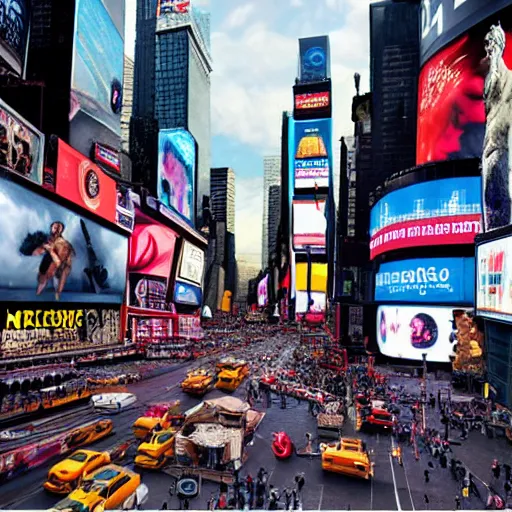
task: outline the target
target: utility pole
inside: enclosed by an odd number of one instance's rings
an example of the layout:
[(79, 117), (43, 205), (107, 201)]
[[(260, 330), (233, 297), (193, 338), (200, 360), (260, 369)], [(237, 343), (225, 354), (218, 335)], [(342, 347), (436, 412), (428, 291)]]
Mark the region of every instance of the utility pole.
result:
[(423, 364), (423, 371), (421, 389), (421, 400), (422, 422), (422, 429), (424, 433), (426, 430), (426, 413), (427, 391), (427, 359), (426, 361), (427, 354), (423, 352), (422, 356)]

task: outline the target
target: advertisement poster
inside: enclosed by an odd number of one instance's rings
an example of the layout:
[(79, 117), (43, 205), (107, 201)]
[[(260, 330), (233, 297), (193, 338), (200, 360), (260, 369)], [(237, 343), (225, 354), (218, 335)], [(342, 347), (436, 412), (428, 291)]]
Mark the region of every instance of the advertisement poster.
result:
[[(311, 291), (320, 292), (327, 292), (327, 283), (328, 265), (325, 263), (312, 263), (310, 273), (310, 287)], [(296, 289), (298, 290), (307, 291), (308, 287), (308, 263), (296, 263)]]
[(2, 27), (0, 34), (0, 56), (12, 69), (14, 73), (23, 78), (26, 52), (30, 20), (29, 6), (30, 2), (27, 0), (0, 0), (0, 27)]
[(69, 351), (92, 349), (107, 345), (118, 344), (120, 337), (120, 312), (116, 309), (61, 309), (49, 307), (38, 303), (33, 304), (25, 303), (21, 308), (11, 305), (0, 308), (0, 331), (1, 335), (0, 354), (0, 359), (9, 359), (28, 356), (38, 356)]
[(0, 252), (0, 296), (3, 301), (16, 301), (122, 303), (125, 290), (128, 241), (124, 236), (109, 230), (13, 182), (0, 177), (0, 203), (2, 207), (0, 218), (0, 242), (3, 248)]
[(194, 139), (188, 131), (181, 129), (160, 130), (159, 136), (158, 171), (158, 197), (162, 204), (174, 210), (190, 222), (193, 222), (194, 214), (194, 195), (196, 160), (196, 144)]
[(178, 304), (188, 305), (193, 306), (201, 306), (202, 302), (202, 293), (201, 288), (181, 281), (177, 281), (175, 285), (174, 302)]
[(318, 82), (322, 81), (330, 77), (330, 63), (329, 40), (327, 36), (319, 36), (317, 37), (312, 37), (299, 39), (299, 72), (300, 76), (299, 79), (301, 83)]
[(160, 277), (150, 276), (129, 272), (130, 298), (130, 305), (139, 308), (159, 310), (164, 311), (168, 311), (167, 298), (167, 279)]
[(188, 13), (190, 8), (191, 0), (158, 0), (157, 7), (157, 16), (172, 13), (184, 14)]
[(181, 264), (180, 266), (179, 277), (198, 285), (202, 286), (205, 258), (204, 251), (198, 248), (192, 244), (184, 240)]
[(56, 180), (56, 193), (63, 197), (112, 223), (116, 223), (116, 212), (117, 192), (115, 180), (106, 175), (98, 166), (61, 140), (58, 140), (58, 154)]
[(43, 180), (44, 153), (45, 141), (44, 135), (40, 132), (0, 99), (0, 167), (20, 175), (38, 184), (42, 184)]
[(268, 304), (268, 284), (269, 276), (267, 275), (258, 283), (257, 294), (258, 306), (261, 307), (266, 307)]
[(330, 89), (327, 89), (318, 91), (304, 91), (304, 86), (296, 86), (294, 89), (294, 120), (309, 119), (318, 119), (331, 117), (331, 93)]
[(414, 303), (415, 302), (448, 303), (474, 303), (474, 292), (475, 258), (430, 258), (396, 261), (380, 265), (379, 271), (376, 276), (375, 289), (375, 301), (382, 302), (389, 302), (393, 301)]
[(296, 251), (303, 251), (309, 246), (315, 252), (325, 252), (327, 223), (325, 216), (325, 200), (293, 200), (293, 246)]
[(77, 0), (76, 5), (70, 112), (70, 145), (85, 155), (90, 155), (93, 145), (98, 142), (115, 148), (119, 148), (121, 131), (120, 116), (123, 99), (124, 45), (124, 0)]
[(299, 291), (299, 289), (296, 293), (296, 314), (311, 313), (324, 313), (326, 309), (326, 294), (319, 292), (311, 292), (310, 294), (312, 303), (308, 306), (308, 295), (307, 291)]
[(294, 189), (315, 188), (327, 188), (329, 185), (329, 178), (331, 170), (331, 119), (322, 119), (324, 120), (306, 121), (297, 121), (293, 124), (295, 128), (294, 133), (295, 148), (294, 155)]
[(391, 192), (378, 201), (371, 211), (370, 218), (370, 259), (374, 258), (380, 254), (393, 250), (413, 247), (467, 244), (473, 243), (475, 235), (481, 232), (481, 198), (479, 177), (467, 177), (463, 178), (450, 178), (419, 183)]
[(377, 340), (379, 349), (382, 354), (389, 357), (421, 361), (423, 353), (427, 354), (427, 362), (447, 363), (451, 361), (451, 357), (455, 357), (454, 346), (456, 338), (453, 312), (461, 309), (455, 306), (448, 307), (392, 306), (379, 306), (377, 313)]
[(512, 236), (484, 243), (477, 246), (477, 291), (476, 304), (477, 314), (485, 317), (512, 323)]
[[(484, 141), (486, 117), (484, 99), (485, 82), (493, 61), (493, 67), (499, 65), (503, 71), (501, 81), (497, 80), (496, 87), (499, 88), (507, 74), (505, 69), (512, 70), (512, 10), (507, 10), (499, 15), (502, 24), (499, 48), (494, 52), (497, 56), (490, 59), (486, 56), (486, 37), (491, 27), (491, 22), (482, 24), (454, 41), (433, 56), (422, 68), (419, 79), (418, 88), (417, 165), (428, 162), (468, 158), (479, 158), (486, 153)], [(497, 116), (491, 130), (491, 139), (486, 140), (486, 144), (498, 144), (508, 148), (508, 137), (499, 136), (498, 132), (505, 128)], [(492, 94), (488, 99), (497, 109), (501, 109), (501, 115), (506, 117), (505, 96)]]

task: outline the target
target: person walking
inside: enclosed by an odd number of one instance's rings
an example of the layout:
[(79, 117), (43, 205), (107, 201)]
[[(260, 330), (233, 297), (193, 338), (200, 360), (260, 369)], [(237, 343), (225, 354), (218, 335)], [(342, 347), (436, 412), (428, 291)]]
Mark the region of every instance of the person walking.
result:
[(505, 472), (505, 479), (508, 481), (510, 481), (512, 476), (512, 469), (510, 465), (506, 463), (502, 466)]
[(498, 460), (496, 459), (495, 458), (491, 467), (492, 472), (495, 479), (498, 480), (499, 480), (501, 473), (501, 467)]
[(164, 501), (162, 505), (160, 510), (168, 510), (168, 505), (166, 501)]
[(298, 473), (295, 478), (295, 482), (297, 486), (298, 493), (302, 496), (302, 490), (305, 484), (305, 480), (304, 475), (303, 473)]
[(425, 469), (424, 472), (424, 477), (425, 483), (429, 483), (430, 477), (430, 473), (428, 469)]
[(455, 506), (456, 510), (461, 510), (461, 500), (459, 496), (456, 496), (455, 499)]

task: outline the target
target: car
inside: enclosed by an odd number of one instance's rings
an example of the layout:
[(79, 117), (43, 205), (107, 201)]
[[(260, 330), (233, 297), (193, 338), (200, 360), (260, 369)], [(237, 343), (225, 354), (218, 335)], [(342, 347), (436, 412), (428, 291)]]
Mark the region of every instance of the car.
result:
[(211, 389), (213, 388), (215, 377), (210, 371), (203, 369), (196, 369), (188, 373), (186, 377), (181, 383), (181, 387), (184, 392), (196, 396), (201, 396), (207, 393)]
[(393, 415), (388, 411), (384, 409), (380, 408), (373, 407), (369, 407), (362, 410), (362, 425), (368, 429), (384, 431), (387, 432), (391, 432), (393, 428)]
[(83, 477), (94, 470), (111, 462), (109, 453), (86, 450), (78, 450), (62, 461), (54, 465), (50, 470), (48, 474), (48, 480), (43, 485), (44, 489), (50, 492), (58, 494), (68, 494), (78, 487)]
[(73, 491), (65, 498), (55, 505), (52, 511), (80, 512), (102, 512), (106, 510), (132, 509), (141, 506), (148, 498), (148, 489), (141, 481), (140, 475), (124, 467), (109, 464), (86, 476), (79, 487)]
[(167, 429), (171, 427), (175, 428), (179, 426), (183, 423), (184, 417), (180, 412), (181, 401), (177, 400), (173, 402), (162, 404), (155, 404), (148, 409), (143, 416), (137, 419), (133, 425), (133, 432), (136, 439), (143, 440), (147, 438), (156, 429)]
[(174, 456), (174, 446), (175, 436), (177, 432), (176, 429), (168, 429), (153, 433), (150, 440), (139, 445), (135, 459), (135, 463), (137, 466), (149, 469), (160, 469), (166, 462), (168, 458)]
[(322, 443), (320, 447), (322, 462), (322, 470), (361, 478), (368, 480), (373, 477), (373, 466), (366, 445), (361, 439), (353, 438), (341, 438), (339, 442), (327, 445)]
[(249, 365), (244, 361), (238, 361), (230, 360), (228, 361), (224, 361), (217, 363), (217, 369), (218, 373), (215, 388), (230, 392), (231, 392), (237, 389), (249, 373)]

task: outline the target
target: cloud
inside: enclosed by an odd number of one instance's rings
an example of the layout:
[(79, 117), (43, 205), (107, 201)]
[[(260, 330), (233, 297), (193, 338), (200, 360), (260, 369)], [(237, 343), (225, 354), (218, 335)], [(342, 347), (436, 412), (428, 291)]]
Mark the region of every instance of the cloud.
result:
[(296, 8), (304, 6), (303, 5), (303, 1), (301, 0), (290, 0), (290, 4), (291, 6)]
[(263, 199), (263, 176), (259, 177), (241, 178), (236, 177), (235, 203), (236, 207), (235, 220), (236, 253), (239, 255), (246, 254), (261, 254)]
[(226, 28), (231, 29), (239, 27), (245, 25), (248, 20), (255, 9), (255, 5), (251, 3), (248, 3), (239, 7), (238, 7), (231, 12), (227, 18), (225, 25)]

